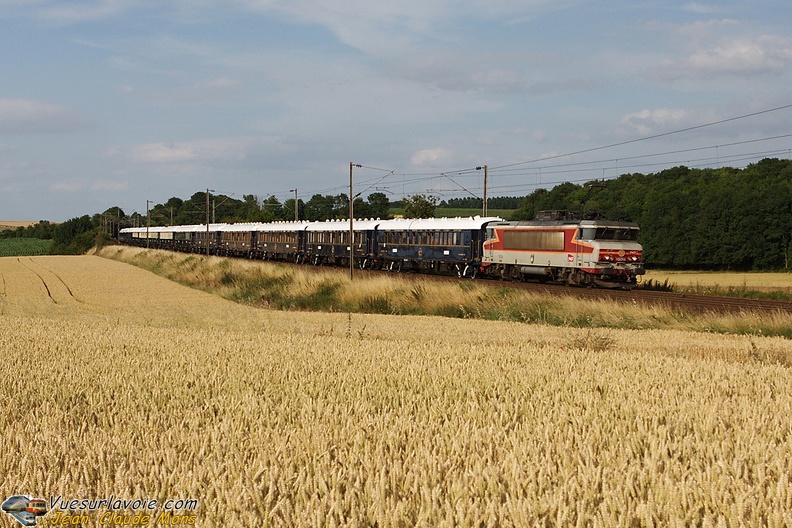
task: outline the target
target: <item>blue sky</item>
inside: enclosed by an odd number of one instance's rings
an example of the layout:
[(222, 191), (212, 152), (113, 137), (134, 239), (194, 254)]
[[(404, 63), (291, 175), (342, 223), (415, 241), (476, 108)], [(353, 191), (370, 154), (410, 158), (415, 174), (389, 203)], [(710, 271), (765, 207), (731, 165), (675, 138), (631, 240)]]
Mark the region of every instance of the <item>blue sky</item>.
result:
[(363, 2), (347, 0), (0, 0), (0, 220), (63, 220), (120, 206), (127, 212), (145, 212), (147, 199), (159, 204), (174, 196), (185, 199), (205, 188), (239, 198), (247, 194), (288, 199), (296, 186), (301, 197), (347, 192), (350, 161), (365, 166), (355, 169), (356, 192), (385, 191), (393, 200), (419, 192), (450, 198), (482, 194), (482, 173), (468, 168), (489, 165), (489, 196), (522, 195), (566, 181), (581, 182), (632, 172), (656, 172), (672, 166), (742, 166), (767, 156), (791, 157), (792, 124), (792, 10), (787, 0), (720, 1), (716, 2), (532, 0), (412, 0)]

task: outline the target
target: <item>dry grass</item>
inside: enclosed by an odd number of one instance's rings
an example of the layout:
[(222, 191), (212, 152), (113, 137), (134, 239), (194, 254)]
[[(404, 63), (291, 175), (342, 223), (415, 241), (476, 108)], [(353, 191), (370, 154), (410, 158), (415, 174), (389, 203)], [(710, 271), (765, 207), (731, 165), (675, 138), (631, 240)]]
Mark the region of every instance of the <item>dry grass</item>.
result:
[(35, 221), (18, 221), (4, 220), (0, 220), (0, 230), (7, 229), (15, 229), (18, 227), (29, 227), (39, 222)]
[(692, 526), (788, 526), (792, 524), (792, 382), (788, 342), (779, 338), (719, 335), (676, 330), (614, 330), (428, 317), (278, 311), (245, 306), (176, 284), (136, 268), (97, 257), (35, 257), (31, 259), (0, 259), (0, 350), (4, 350), (0, 381), (6, 412), (0, 414), (1, 496), (27, 492), (36, 496), (197, 498), (200, 526), (441, 526)]
[(656, 283), (662, 283), (666, 281), (681, 288), (698, 287), (709, 287), (762, 289), (778, 289), (792, 292), (792, 273), (774, 272), (757, 272), (745, 273), (723, 272), (697, 272), (648, 270), (643, 281), (652, 280)]

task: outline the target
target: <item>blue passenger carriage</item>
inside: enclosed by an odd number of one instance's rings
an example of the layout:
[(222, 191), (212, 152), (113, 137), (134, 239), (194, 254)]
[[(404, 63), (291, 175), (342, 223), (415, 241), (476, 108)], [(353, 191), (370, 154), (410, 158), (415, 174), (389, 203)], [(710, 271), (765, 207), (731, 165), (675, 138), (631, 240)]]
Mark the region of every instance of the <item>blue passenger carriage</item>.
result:
[(409, 270), (422, 271), (455, 272), (462, 276), (475, 276), (481, 261), (481, 244), (484, 239), (485, 228), (488, 223), (502, 220), (496, 217), (475, 217), (444, 219), (398, 219), (380, 222), (377, 228), (378, 257), (385, 262), (382, 267), (395, 271)]
[[(326, 264), (339, 264), (348, 265), (350, 257), (350, 224), (348, 219), (322, 222), (312, 222), (306, 227), (305, 236), (304, 257), (305, 261), (317, 265)], [(373, 260), (377, 248), (376, 241), (376, 230), (380, 220), (353, 220), (354, 239), (353, 244), (354, 248), (353, 257), (356, 263), (364, 267)]]
[(261, 223), (251, 225), (251, 257), (269, 260), (284, 260), (301, 261), (302, 257), (305, 232), (308, 222), (276, 222), (272, 223)]

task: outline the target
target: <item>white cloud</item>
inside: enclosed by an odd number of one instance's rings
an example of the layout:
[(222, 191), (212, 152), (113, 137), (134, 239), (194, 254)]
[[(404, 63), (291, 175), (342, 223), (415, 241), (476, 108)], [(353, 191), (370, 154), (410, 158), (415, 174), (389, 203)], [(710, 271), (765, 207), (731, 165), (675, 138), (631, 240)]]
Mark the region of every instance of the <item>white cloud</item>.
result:
[(715, 47), (693, 53), (688, 59), (678, 66), (692, 75), (739, 74), (764, 73), (779, 72), (785, 69), (792, 58), (792, 40), (785, 38), (766, 35), (753, 39), (742, 39), (723, 42)]
[(722, 12), (723, 8), (724, 7), (716, 5), (700, 3), (696, 2), (692, 2), (684, 5), (683, 10), (694, 13), (701, 14), (713, 14)]
[(666, 59), (661, 62), (662, 67), (658, 74), (664, 77), (676, 79), (685, 78), (708, 78), (727, 75), (751, 75), (781, 72), (787, 68), (792, 58), (792, 38), (769, 34), (751, 34), (737, 21), (730, 19), (713, 19), (676, 27), (673, 32), (687, 49), (692, 50), (684, 58)]
[(431, 166), (446, 165), (452, 162), (455, 158), (455, 153), (448, 149), (438, 147), (438, 148), (427, 149), (421, 150), (413, 154), (410, 161), (413, 166)]
[(59, 192), (74, 192), (82, 190), (84, 188), (84, 184), (80, 182), (72, 181), (65, 182), (58, 182), (50, 184), (48, 188), (50, 191)]
[(143, 0), (96, 0), (92, 1), (72, 1), (66, 2), (52, 1), (38, 7), (37, 12), (38, 16), (52, 23), (61, 24), (68, 24), (97, 21), (118, 15), (125, 12), (147, 6), (147, 2)]
[(116, 181), (97, 181), (92, 183), (90, 187), (91, 191), (125, 191), (129, 189), (129, 185), (127, 181), (120, 182)]
[(85, 126), (84, 120), (75, 112), (67, 108), (57, 105), (33, 100), (21, 99), (0, 99), (0, 134), (60, 133), (73, 131)]
[[(342, 42), (349, 46), (377, 56), (394, 57), (411, 48), (419, 41), (441, 41), (445, 38), (437, 28), (455, 26), (452, 22), (466, 19), (478, 21), (502, 18), (505, 25), (516, 20), (525, 21), (548, 9), (562, 9), (581, 0), (568, 0), (564, 2), (545, 0), (433, 0), (404, 0), (396, 2), (374, 2), (362, 3), (357, 0), (337, 0), (330, 2), (323, 0), (239, 0), (247, 9), (258, 12), (275, 12), (308, 24), (316, 24), (328, 29)], [(451, 38), (465, 38), (457, 33)]]
[(161, 142), (138, 145), (124, 149), (115, 147), (107, 152), (110, 157), (124, 156), (138, 162), (163, 164), (191, 162), (212, 162), (219, 161), (223, 162), (243, 160), (249, 156), (255, 155), (263, 149), (282, 149), (278, 139), (268, 137), (231, 137), (177, 142)]
[(685, 123), (689, 116), (687, 110), (677, 109), (660, 108), (653, 110), (646, 109), (625, 115), (621, 120), (621, 124), (641, 135), (650, 135), (662, 130), (667, 130), (680, 127)]
[(499, 57), (463, 53), (454, 51), (444, 51), (400, 58), (393, 66), (396, 74), (409, 80), (435, 86), (443, 90), (458, 91), (473, 91), (495, 93), (512, 93), (524, 91), (527, 85), (516, 70), (496, 65)]

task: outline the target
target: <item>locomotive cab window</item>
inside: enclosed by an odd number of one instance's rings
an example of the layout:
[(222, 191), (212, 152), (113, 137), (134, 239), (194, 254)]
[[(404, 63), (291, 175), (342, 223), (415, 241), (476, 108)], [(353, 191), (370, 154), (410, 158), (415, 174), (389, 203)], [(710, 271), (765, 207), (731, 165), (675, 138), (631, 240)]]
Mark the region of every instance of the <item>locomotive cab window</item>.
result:
[(639, 230), (631, 228), (596, 227), (598, 228), (585, 228), (581, 229), (581, 234), (579, 238), (585, 240), (602, 240), (625, 241), (637, 241), (639, 236)]

